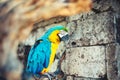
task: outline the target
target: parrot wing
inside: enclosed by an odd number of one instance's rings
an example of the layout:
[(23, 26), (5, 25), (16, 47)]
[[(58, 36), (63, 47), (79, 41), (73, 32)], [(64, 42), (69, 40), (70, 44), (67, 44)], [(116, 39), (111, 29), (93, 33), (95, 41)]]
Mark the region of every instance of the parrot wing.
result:
[(31, 49), (28, 56), (27, 66), (26, 71), (36, 74), (36, 73), (40, 73), (43, 69), (48, 67), (49, 63), (50, 55), (51, 51), (50, 50), (50, 42), (48, 41), (47, 41), (40, 40), (36, 41), (34, 45)]

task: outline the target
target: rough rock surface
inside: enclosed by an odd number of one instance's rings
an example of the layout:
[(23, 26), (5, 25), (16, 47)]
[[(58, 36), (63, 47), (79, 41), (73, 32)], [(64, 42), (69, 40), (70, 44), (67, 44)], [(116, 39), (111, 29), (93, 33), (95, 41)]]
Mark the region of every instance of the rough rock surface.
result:
[(62, 63), (62, 71), (67, 74), (72, 75), (79, 76), (88, 77), (97, 78), (102, 77), (104, 76), (106, 72), (105, 67), (105, 47), (103, 46), (93, 46), (91, 47), (80, 47), (68, 49), (66, 51), (66, 57), (64, 61)]
[[(113, 17), (110, 12), (104, 12), (104, 13), (92, 15), (90, 16), (85, 16), (88, 18), (83, 21), (80, 20), (82, 19), (78, 20), (77, 21), (77, 26), (74, 32), (71, 36), (70, 39), (71, 39), (69, 43), (69, 47), (74, 47), (78, 46), (91, 45), (102, 44), (111, 43), (115, 41), (114, 32), (113, 19)], [(77, 14), (76, 16), (78, 16)]]
[[(107, 72), (108, 80), (119, 80), (120, 78), (117, 77), (119, 73), (118, 68), (119, 70), (120, 65), (119, 67), (119, 60), (120, 56), (119, 58), (120, 52), (119, 53), (120, 49), (120, 45), (114, 43), (112, 44), (108, 44), (106, 47), (106, 57), (107, 63), (106, 64), (107, 68)], [(117, 63), (118, 63), (118, 64), (117, 65)]]

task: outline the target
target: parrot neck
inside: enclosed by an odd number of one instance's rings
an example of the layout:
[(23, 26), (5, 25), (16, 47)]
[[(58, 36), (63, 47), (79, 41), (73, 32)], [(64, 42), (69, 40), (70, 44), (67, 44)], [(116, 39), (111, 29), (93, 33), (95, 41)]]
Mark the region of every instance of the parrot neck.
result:
[(51, 51), (50, 60), (50, 64), (52, 64), (54, 60), (56, 54), (59, 44), (56, 44), (52, 43), (51, 46)]
[(57, 34), (61, 31), (58, 30), (53, 31), (50, 35), (49, 38), (49, 39), (51, 43), (58, 44), (59, 46), (60, 40), (60, 39)]

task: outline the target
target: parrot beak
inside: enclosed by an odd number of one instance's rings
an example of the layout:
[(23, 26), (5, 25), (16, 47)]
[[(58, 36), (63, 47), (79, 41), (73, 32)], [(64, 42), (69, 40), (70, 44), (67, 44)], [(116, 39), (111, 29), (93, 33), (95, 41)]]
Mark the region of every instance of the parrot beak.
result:
[(69, 37), (68, 32), (61, 30), (59, 34), (58, 35), (60, 39), (60, 41), (65, 41), (69, 39)]

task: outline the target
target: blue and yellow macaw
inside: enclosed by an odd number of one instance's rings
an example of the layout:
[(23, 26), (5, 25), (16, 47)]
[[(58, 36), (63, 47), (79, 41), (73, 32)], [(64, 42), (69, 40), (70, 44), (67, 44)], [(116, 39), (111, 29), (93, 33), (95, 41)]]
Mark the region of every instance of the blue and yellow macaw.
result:
[(26, 71), (33, 74), (41, 74), (39, 75), (47, 73), (50, 69), (51, 66), (54, 61), (54, 60), (56, 53), (56, 52), (61, 41), (63, 41), (67, 39), (68, 37), (68, 33), (66, 28), (60, 25), (56, 26), (55, 26), (49, 29), (42, 37), (37, 40), (31, 49), (29, 53), (27, 62)]

